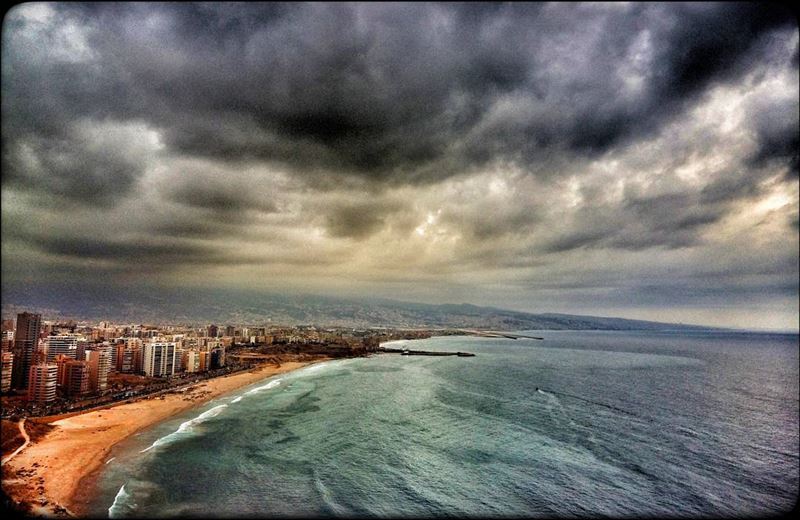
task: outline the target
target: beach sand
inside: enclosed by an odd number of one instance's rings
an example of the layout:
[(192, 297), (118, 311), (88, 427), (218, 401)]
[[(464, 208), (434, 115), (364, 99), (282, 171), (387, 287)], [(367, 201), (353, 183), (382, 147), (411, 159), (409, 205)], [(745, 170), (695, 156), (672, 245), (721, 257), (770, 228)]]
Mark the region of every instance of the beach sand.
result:
[(2, 489), (16, 501), (32, 504), (32, 514), (52, 516), (62, 507), (74, 515), (81, 516), (90, 497), (90, 485), (81, 485), (81, 481), (88, 478), (105, 462), (112, 447), (119, 442), (136, 432), (186, 410), (203, 404), (215, 397), (274, 375), (287, 372), (325, 359), (308, 362), (284, 362), (278, 367), (270, 365), (244, 372), (199, 382), (188, 392), (166, 394), (163, 399), (157, 397), (67, 416), (55, 417), (51, 424), (56, 427), (41, 439), (31, 444), (3, 466)]

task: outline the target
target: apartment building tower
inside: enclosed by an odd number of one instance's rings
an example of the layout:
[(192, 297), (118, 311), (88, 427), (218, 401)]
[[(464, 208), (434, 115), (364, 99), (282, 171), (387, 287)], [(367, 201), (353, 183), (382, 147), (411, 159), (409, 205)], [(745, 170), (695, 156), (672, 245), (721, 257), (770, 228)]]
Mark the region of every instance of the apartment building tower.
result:
[(86, 350), (85, 357), (89, 370), (89, 378), (90, 390), (93, 392), (104, 392), (107, 388), (107, 382), (111, 364), (111, 358), (110, 347), (95, 347)]
[(14, 356), (13, 352), (5, 351), (0, 354), (1, 365), (0, 366), (0, 392), (5, 393), (9, 392), (11, 388), (11, 377), (13, 369), (13, 364)]
[(24, 390), (28, 388), (28, 385), (31, 367), (38, 361), (37, 356), (38, 350), (39, 336), (41, 328), (41, 315), (25, 312), (17, 315), (17, 318), (13, 351), (14, 357), (11, 386), (16, 389)]
[(70, 333), (65, 335), (53, 335), (45, 337), (43, 341), (45, 354), (47, 363), (54, 363), (58, 355), (63, 355), (72, 359), (78, 359), (78, 336)]
[(28, 379), (28, 401), (40, 404), (46, 404), (56, 399), (57, 375), (57, 364), (40, 363), (30, 367)]
[(176, 368), (176, 346), (174, 342), (158, 341), (145, 343), (143, 351), (143, 371), (147, 376), (154, 377), (168, 377), (174, 375)]

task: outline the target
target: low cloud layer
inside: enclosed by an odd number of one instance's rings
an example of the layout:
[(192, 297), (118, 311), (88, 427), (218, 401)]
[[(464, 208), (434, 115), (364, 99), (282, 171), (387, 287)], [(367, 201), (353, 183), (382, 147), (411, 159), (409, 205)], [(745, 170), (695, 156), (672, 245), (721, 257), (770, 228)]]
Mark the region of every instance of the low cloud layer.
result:
[(433, 302), (462, 301), (536, 311), (573, 311), (695, 321), (734, 325), (749, 312), (755, 326), (797, 327), (798, 257), (798, 28), (794, 15), (776, 6), (749, 4), (341, 4), (34, 3), (17, 6), (4, 17), (2, 39), (3, 284), (18, 286), (43, 279), (123, 288), (134, 280), (171, 287), (203, 284), (271, 290), (382, 296)]

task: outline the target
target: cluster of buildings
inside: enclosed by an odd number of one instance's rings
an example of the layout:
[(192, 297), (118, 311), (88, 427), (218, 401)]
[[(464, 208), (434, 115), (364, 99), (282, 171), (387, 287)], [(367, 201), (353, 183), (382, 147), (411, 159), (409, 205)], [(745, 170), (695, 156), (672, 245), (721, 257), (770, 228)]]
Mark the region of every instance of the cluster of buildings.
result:
[(214, 326), (203, 329), (166, 330), (142, 326), (115, 326), (104, 322), (96, 327), (80, 327), (71, 322), (65, 324), (43, 323), (41, 315), (25, 312), (17, 315), (16, 324), (9, 320), (3, 320), (1, 359), (0, 391), (7, 393), (12, 390), (26, 392), (28, 401), (45, 405), (59, 397), (75, 399), (102, 394), (107, 391), (109, 373), (136, 374), (158, 378), (171, 377), (181, 373), (203, 372), (225, 366), (225, 347), (231, 344), (232, 338), (219, 337), (219, 329)]
[[(288, 327), (243, 327), (210, 325), (202, 327), (178, 326), (118, 325), (105, 322), (95, 324), (43, 321), (40, 314), (22, 312), (13, 320), (2, 320), (2, 336), (0, 386), (2, 393), (26, 394), (28, 402), (39, 405), (48, 405), (59, 398), (74, 401), (110, 395), (113, 391), (108, 379), (113, 375), (114, 385), (139, 384), (136, 379), (124, 378), (122, 374), (162, 378), (205, 372), (226, 367), (226, 350), (235, 364), (243, 364), (242, 357), (305, 354), (337, 357), (363, 354), (375, 350), (381, 341), (431, 335), (426, 331), (399, 331), (388, 329), (319, 328), (311, 325)], [(140, 379), (146, 385), (159, 386), (155, 381)]]

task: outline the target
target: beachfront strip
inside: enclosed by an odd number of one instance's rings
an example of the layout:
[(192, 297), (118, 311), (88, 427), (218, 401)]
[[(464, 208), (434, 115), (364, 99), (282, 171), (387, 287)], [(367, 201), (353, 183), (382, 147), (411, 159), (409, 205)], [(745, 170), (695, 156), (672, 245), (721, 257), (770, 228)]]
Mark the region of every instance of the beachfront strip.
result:
[(224, 393), (273, 375), (327, 359), (364, 356), (383, 350), (379, 344), (392, 340), (425, 338), (435, 335), (461, 334), (465, 331), (380, 328), (361, 329), (311, 326), (155, 325), (45, 321), (40, 314), (24, 312), (2, 322), (2, 451), (3, 461), (2, 498), (5, 505), (27, 514), (51, 516), (80, 514), (84, 500), (78, 491), (92, 487), (78, 484), (98, 468), (113, 445), (137, 431)]
[(247, 369), (254, 363), (312, 359), (319, 356), (338, 357), (359, 356), (375, 351), (380, 342), (393, 339), (427, 337), (432, 332), (419, 330), (370, 329), (264, 326), (205, 325), (201, 326), (166, 326), (44, 321), (41, 315), (24, 312), (2, 322), (2, 417), (11, 419), (27, 416), (43, 416), (80, 410), (164, 391), (190, 383)]

